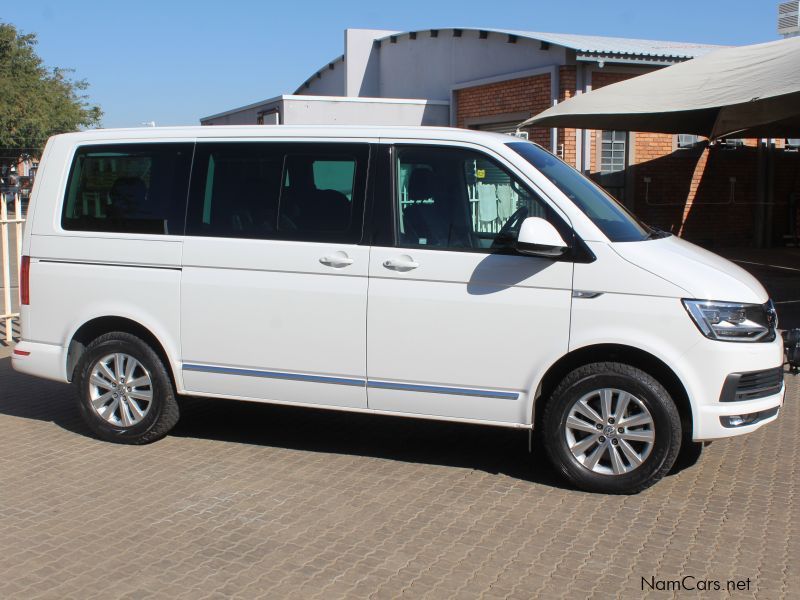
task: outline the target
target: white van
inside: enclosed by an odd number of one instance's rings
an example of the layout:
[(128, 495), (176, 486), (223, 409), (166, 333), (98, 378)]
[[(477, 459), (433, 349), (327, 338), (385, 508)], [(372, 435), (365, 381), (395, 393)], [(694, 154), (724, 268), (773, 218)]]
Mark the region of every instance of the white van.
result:
[(22, 338), (12, 354), (16, 370), (74, 384), (81, 413), (99, 438), (138, 445), (164, 437), (178, 420), (177, 395), (205, 396), (533, 429), (557, 469), (582, 489), (613, 493), (636, 493), (666, 475), (683, 449), (699, 442), (748, 433), (777, 418), (784, 397), (782, 348), (773, 307), (760, 283), (737, 266), (676, 237), (648, 227), (581, 174), (535, 144), (504, 135), (443, 128), (253, 126), (90, 131), (53, 137), (47, 144), (32, 197), (24, 238), (21, 280)]

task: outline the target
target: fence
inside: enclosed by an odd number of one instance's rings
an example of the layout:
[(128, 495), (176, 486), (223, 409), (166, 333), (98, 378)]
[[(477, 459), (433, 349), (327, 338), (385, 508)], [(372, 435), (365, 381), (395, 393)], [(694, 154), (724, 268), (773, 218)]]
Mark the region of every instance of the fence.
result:
[[(20, 193), (2, 192), (0, 196), (0, 250), (2, 262), (2, 277), (3, 313), (0, 317), (0, 321), (4, 322), (5, 342), (9, 345), (13, 340), (13, 330), (14, 320), (19, 318), (19, 294), (18, 285), (12, 295), (12, 273), (18, 276), (22, 246), (22, 228), (24, 220)], [(13, 206), (13, 216), (9, 217), (9, 206)], [(12, 252), (12, 233), (15, 248)]]

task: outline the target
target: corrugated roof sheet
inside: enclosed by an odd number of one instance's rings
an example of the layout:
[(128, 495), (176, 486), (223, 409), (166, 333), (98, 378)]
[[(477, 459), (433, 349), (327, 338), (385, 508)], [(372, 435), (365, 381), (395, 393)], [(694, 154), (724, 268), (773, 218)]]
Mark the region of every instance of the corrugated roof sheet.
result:
[(627, 54), (644, 56), (663, 57), (694, 58), (708, 53), (723, 46), (687, 42), (665, 41), (572, 34), (546, 33), (542, 32), (506, 31), (502, 32), (540, 40), (570, 48), (580, 52), (610, 54)]
[(565, 47), (584, 53), (611, 55), (625, 55), (649, 57), (659, 57), (688, 59), (698, 57), (725, 46), (687, 42), (666, 41), (574, 34), (568, 34), (500, 29), (494, 29), (462, 28), (462, 30), (480, 30), (538, 40)]

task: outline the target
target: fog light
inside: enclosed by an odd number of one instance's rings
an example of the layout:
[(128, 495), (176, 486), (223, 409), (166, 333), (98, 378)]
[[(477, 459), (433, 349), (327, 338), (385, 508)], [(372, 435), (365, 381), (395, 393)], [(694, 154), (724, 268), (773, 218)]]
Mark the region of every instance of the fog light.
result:
[(758, 412), (742, 415), (720, 416), (720, 422), (723, 427), (730, 428), (740, 427), (754, 424), (777, 415), (780, 407), (776, 407)]
[(732, 427), (738, 427), (750, 424), (758, 417), (758, 413), (747, 415), (743, 415), (725, 416), (720, 418), (723, 426), (731, 428)]

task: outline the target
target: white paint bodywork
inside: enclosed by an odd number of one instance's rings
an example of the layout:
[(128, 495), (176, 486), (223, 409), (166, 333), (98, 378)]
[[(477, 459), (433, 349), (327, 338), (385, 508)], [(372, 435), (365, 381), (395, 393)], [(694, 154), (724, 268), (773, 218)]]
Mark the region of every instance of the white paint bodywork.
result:
[[(677, 238), (613, 244), (571, 201), (526, 161), (506, 146), (507, 136), (445, 128), (279, 127), (211, 127), (92, 131), (59, 136), (49, 140), (33, 193), (22, 249), (31, 259), (31, 305), (22, 307), (22, 338), (13, 362), (16, 370), (66, 382), (67, 351), (77, 329), (90, 320), (106, 316), (126, 317), (149, 330), (161, 342), (180, 393), (531, 428), (537, 388), (550, 367), (569, 352), (602, 344), (619, 344), (647, 352), (670, 367), (688, 392), (696, 440), (712, 439), (749, 432), (770, 421), (729, 430), (720, 426), (719, 416), (760, 411), (782, 405), (783, 393), (749, 402), (720, 403), (717, 398), (728, 373), (773, 368), (782, 364), (781, 341), (748, 344), (716, 342), (702, 336), (681, 304), (682, 297), (763, 303), (768, 297), (758, 282), (733, 264)], [(594, 262), (557, 261), (529, 256), (356, 245), (64, 231), (60, 225), (61, 206), (71, 159), (78, 144), (193, 141), (201, 139), (415, 143), (466, 147), (488, 154), (530, 185), (574, 230), (595, 256)], [(353, 260), (350, 264), (332, 268), (319, 260), (333, 255)], [(573, 297), (573, 290), (597, 292), (593, 297)]]
[[(288, 372), (362, 380), (366, 379), (366, 314), (369, 247), (308, 243), (186, 237), (184, 248), (180, 317), (182, 363), (277, 372)], [(222, 394), (235, 390), (237, 396), (260, 400), (279, 399), (302, 402), (319, 396), (328, 405), (367, 408), (366, 389), (362, 386), (336, 385), (184, 370), (184, 384), (186, 392)], [(319, 260), (335, 253), (354, 261), (345, 267), (325, 266)]]
[(528, 217), (521, 224), (517, 239), (519, 243), (525, 243), (564, 249), (568, 246), (561, 236), (552, 224), (546, 220), (540, 217)]

